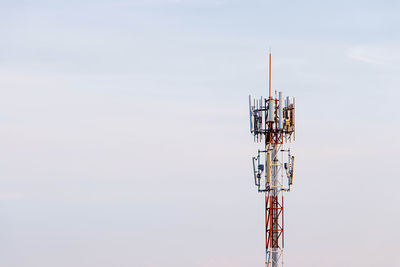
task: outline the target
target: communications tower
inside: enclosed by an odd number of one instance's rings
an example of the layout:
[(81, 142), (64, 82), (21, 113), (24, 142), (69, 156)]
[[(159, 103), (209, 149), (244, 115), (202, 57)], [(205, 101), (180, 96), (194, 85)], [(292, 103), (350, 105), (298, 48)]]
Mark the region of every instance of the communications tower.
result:
[(252, 158), (253, 164), (254, 180), (259, 192), (265, 193), (266, 256), (265, 267), (278, 267), (283, 265), (284, 233), (284, 192), (289, 192), (293, 182), (294, 158), (288, 145), (291, 141), (295, 139), (295, 99), (288, 97), (284, 98), (283, 93), (275, 91), (272, 95), (271, 86), (271, 53), (269, 53), (269, 98), (252, 99), (249, 95), (250, 127), (250, 131), (254, 137), (254, 141), (258, 143), (262, 143), (262, 149), (258, 150), (257, 156)]

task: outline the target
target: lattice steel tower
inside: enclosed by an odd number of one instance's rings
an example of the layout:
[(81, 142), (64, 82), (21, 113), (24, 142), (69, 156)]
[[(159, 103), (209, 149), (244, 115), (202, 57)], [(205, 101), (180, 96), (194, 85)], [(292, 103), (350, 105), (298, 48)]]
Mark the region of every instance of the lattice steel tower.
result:
[(294, 159), (288, 147), (288, 143), (295, 139), (295, 99), (288, 97), (284, 99), (282, 92), (271, 94), (271, 53), (269, 53), (269, 98), (252, 99), (249, 95), (250, 126), (250, 130), (254, 137), (254, 141), (263, 144), (263, 149), (258, 151), (258, 155), (252, 158), (253, 162), (254, 180), (259, 192), (265, 192), (266, 242), (266, 259), (265, 263), (267, 267), (277, 267), (283, 265), (284, 233), (284, 198), (283, 193), (290, 190), (293, 181)]

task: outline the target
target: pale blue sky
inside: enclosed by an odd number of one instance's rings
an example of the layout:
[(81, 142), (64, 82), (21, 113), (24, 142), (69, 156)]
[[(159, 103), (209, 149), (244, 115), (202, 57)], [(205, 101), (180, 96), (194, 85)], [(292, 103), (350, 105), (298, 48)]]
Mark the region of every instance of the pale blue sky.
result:
[(0, 1), (0, 22), (0, 266), (21, 267), (85, 266), (184, 267), (263, 267), (264, 254), (263, 197), (256, 192), (252, 182), (251, 158), (257, 149), (248, 130), (247, 95), (266, 95), (266, 52), (271, 46), (273, 54), (273, 87), (297, 98), (297, 110), (296, 166), (293, 191), (286, 195), (286, 266), (384, 266), (397, 267), (400, 234), (396, 229), (400, 222), (397, 163), (400, 144), (397, 137), (399, 129), (400, 4), (396, 1), (237, 1), (184, 0), (118, 1)]

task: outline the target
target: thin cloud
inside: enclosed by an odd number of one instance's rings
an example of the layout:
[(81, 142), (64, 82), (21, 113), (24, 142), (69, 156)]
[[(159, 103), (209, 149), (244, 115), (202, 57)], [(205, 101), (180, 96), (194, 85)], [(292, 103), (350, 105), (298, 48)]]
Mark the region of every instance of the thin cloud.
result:
[(373, 45), (359, 45), (351, 47), (347, 50), (347, 56), (352, 59), (362, 62), (375, 65), (388, 66), (393, 67), (398, 65), (400, 61), (400, 53), (397, 45), (377, 44)]
[(366, 63), (373, 64), (377, 64), (381, 63), (376, 57), (372, 51), (367, 47), (360, 46), (356, 46), (349, 49), (348, 50), (348, 57), (352, 59)]

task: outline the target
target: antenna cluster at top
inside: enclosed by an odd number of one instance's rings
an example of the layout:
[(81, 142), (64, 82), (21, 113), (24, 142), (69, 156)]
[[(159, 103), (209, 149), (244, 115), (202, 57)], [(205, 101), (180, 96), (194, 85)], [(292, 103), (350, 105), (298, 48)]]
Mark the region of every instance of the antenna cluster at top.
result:
[(249, 96), (250, 129), (250, 130), (254, 137), (256, 142), (263, 141), (263, 136), (265, 136), (266, 143), (277, 144), (282, 144), (284, 140), (287, 141), (291, 141), (292, 135), (294, 139), (295, 127), (295, 98), (288, 97), (284, 98), (282, 92), (279, 92), (278, 97), (275, 91), (275, 98), (262, 99), (253, 99)]
[(258, 142), (263, 141), (265, 135), (265, 144), (283, 144), (284, 141), (291, 141), (292, 136), (295, 137), (295, 98), (288, 97), (284, 98), (283, 93), (275, 91), (275, 96), (273, 97), (271, 93), (271, 53), (269, 53), (269, 98), (252, 99), (250, 95), (249, 97), (250, 130), (254, 137), (255, 141)]

